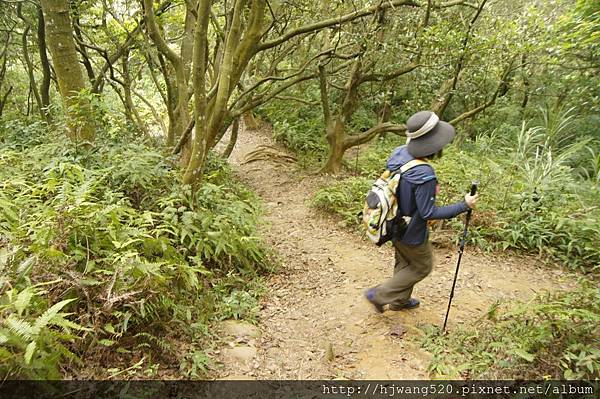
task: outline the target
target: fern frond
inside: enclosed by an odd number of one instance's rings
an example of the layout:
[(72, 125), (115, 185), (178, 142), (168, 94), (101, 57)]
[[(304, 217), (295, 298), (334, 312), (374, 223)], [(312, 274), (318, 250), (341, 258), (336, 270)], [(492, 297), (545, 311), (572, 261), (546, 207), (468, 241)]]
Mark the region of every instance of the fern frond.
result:
[(31, 302), (31, 300), (35, 294), (34, 290), (30, 287), (27, 288), (20, 292), (17, 296), (13, 304), (14, 307), (17, 311), (18, 316), (22, 316), (24, 310), (28, 307)]
[(44, 312), (41, 316), (37, 318), (34, 324), (33, 329), (34, 333), (38, 334), (42, 328), (46, 327), (57, 315), (60, 311), (64, 307), (68, 304), (76, 300), (74, 297), (73, 299), (69, 299), (61, 301), (55, 304)]
[(35, 333), (34, 329), (30, 323), (25, 320), (19, 318), (13, 314), (11, 314), (6, 318), (4, 323), (10, 332), (11, 332), (22, 339), (27, 340), (31, 340)]

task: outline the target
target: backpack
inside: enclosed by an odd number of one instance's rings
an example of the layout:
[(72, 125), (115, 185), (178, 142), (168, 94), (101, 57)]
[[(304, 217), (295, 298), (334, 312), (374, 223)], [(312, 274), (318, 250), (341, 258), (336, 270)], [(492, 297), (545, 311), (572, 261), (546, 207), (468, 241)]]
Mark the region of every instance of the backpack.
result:
[(370, 240), (379, 246), (399, 235), (406, 226), (406, 221), (398, 213), (399, 202), (395, 195), (403, 173), (418, 165), (429, 164), (426, 162), (418, 159), (414, 159), (395, 171), (386, 170), (373, 184), (365, 199), (362, 215), (362, 223)]

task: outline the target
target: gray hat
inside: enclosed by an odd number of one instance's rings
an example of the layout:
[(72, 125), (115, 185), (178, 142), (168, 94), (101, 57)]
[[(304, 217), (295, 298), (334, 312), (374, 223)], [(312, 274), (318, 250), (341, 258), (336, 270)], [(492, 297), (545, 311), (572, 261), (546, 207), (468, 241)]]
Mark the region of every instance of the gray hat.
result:
[(407, 150), (413, 157), (418, 158), (425, 157), (436, 153), (452, 141), (455, 135), (455, 130), (453, 126), (446, 122), (440, 121), (438, 116), (433, 111), (420, 111), (411, 116), (406, 123), (407, 129), (406, 134), (408, 138), (407, 143)]

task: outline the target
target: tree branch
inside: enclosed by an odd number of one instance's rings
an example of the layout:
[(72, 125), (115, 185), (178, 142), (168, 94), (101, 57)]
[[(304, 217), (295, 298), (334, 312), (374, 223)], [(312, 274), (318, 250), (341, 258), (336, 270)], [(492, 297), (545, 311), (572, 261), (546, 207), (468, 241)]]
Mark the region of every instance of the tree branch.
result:
[(175, 65), (179, 65), (182, 61), (181, 57), (174, 51), (170, 48), (161, 33), (160, 33), (158, 25), (156, 21), (156, 16), (153, 7), (153, 0), (143, 0), (143, 4), (145, 20), (149, 35), (152, 40), (160, 52), (166, 56), (169, 61)]
[(218, 130), (218, 127), (221, 123), (227, 110), (227, 104), (230, 94), (230, 87), (236, 85), (232, 83), (232, 76), (234, 72), (234, 60), (239, 42), (241, 33), (241, 27), (242, 23), (241, 19), (243, 10), (246, 0), (235, 0), (233, 16), (226, 43), (225, 50), (219, 73), (218, 86), (216, 89), (216, 95), (212, 109), (210, 121), (208, 123), (208, 131), (212, 134)]
[(262, 51), (274, 47), (299, 35), (324, 29), (333, 26), (338, 25), (358, 19), (372, 14), (383, 9), (391, 8), (402, 5), (413, 6), (418, 6), (418, 3), (412, 0), (390, 0), (372, 6), (361, 9), (345, 15), (306, 25), (290, 30), (279, 37), (270, 41), (265, 42), (258, 46), (258, 51)]
[(303, 66), (295, 72), (289, 75), (281, 77), (275, 76), (270, 76), (260, 79), (247, 89), (242, 92), (239, 96), (234, 103), (234, 105), (240, 101), (244, 97), (251, 93), (263, 84), (270, 81), (283, 81), (288, 80), (301, 74), (306, 70), (312, 61), (325, 55), (331, 54), (334, 49), (328, 49), (319, 53), (305, 62)]
[(473, 117), (482, 111), (494, 104), (497, 98), (507, 93), (508, 87), (508, 83), (510, 75), (513, 70), (513, 65), (516, 58), (513, 58), (506, 67), (500, 80), (497, 88), (491, 98), (483, 104), (471, 110), (465, 112), (453, 119), (448, 123), (452, 124), (456, 124), (466, 119)]
[(275, 96), (274, 98), (278, 100), (289, 101), (294, 101), (299, 102), (306, 105), (314, 106), (319, 104), (321, 102), (317, 101), (309, 101), (298, 97), (290, 96)]
[(407, 64), (402, 66), (395, 71), (387, 74), (372, 74), (366, 75), (361, 78), (361, 83), (374, 81), (377, 82), (383, 82), (391, 80), (397, 77), (408, 73), (419, 67), (421, 65), (417, 62), (411, 62)]
[(484, 7), (487, 1), (488, 0), (482, 0), (475, 14), (469, 24), (461, 45), (461, 53), (458, 61), (456, 64), (454, 74), (449, 83), (448, 89), (443, 93), (443, 97), (437, 104), (438, 108), (437, 113), (441, 118), (451, 100), (455, 90), (460, 75), (463, 68), (466, 55), (468, 42), (471, 36), (472, 30)]
[(316, 78), (319, 75), (316, 73), (300, 76), (279, 87), (268, 95), (262, 95), (258, 96), (250, 101), (242, 107), (236, 110), (232, 110), (231, 115), (234, 118), (238, 117), (246, 112), (247, 112), (258, 106), (263, 104), (274, 98), (284, 91), (300, 82)]
[(329, 104), (329, 99), (327, 87), (327, 81), (325, 73), (325, 69), (324, 65), (319, 65), (318, 70), (319, 68), (319, 75), (320, 97), (321, 103), (324, 119), (326, 126), (329, 126), (331, 122), (331, 116)]
[(132, 45), (135, 37), (141, 30), (141, 24), (138, 24), (134, 30), (127, 34), (126, 40), (122, 45), (118, 47), (114, 54), (110, 56), (104, 56), (106, 54), (102, 53), (105, 58), (105, 62), (92, 85), (91, 93), (98, 93), (100, 90), (103, 81), (107, 71), (111, 70), (113, 68), (113, 64), (119, 60), (126, 52)]
[(172, 151), (172, 155), (177, 155), (190, 138), (192, 131), (195, 125), (195, 120), (193, 117), (188, 124), (185, 130), (181, 136), (177, 144), (173, 150)]
[(346, 137), (344, 141), (344, 145), (345, 149), (347, 149), (359, 145), (364, 144), (370, 141), (375, 137), (380, 134), (386, 132), (392, 132), (400, 135), (404, 135), (406, 131), (406, 126), (403, 124), (395, 124), (388, 122), (379, 123), (365, 132), (357, 135), (350, 135)]

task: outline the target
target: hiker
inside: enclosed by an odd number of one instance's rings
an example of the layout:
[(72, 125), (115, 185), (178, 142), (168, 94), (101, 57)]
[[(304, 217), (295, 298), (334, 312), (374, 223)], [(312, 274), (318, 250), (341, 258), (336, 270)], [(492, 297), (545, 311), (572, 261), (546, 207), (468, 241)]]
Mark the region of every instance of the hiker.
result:
[[(368, 289), (365, 294), (366, 299), (374, 306), (377, 312), (382, 313), (385, 305), (389, 305), (389, 309), (395, 311), (415, 308), (420, 304), (419, 300), (411, 297), (414, 285), (431, 273), (433, 265), (433, 253), (428, 237), (427, 220), (450, 219), (474, 207), (479, 195), (465, 195), (464, 201), (447, 206), (437, 207), (435, 201), (439, 188), (434, 170), (428, 163), (416, 161), (414, 166), (403, 173), (396, 191), (396, 196), (399, 202), (398, 217), (410, 217), (407, 226), (398, 233), (392, 240), (395, 250), (395, 264), (393, 277), (375, 287)], [(455, 135), (455, 128), (448, 123), (441, 121), (435, 113), (430, 111), (420, 111), (410, 117), (407, 122), (407, 144), (394, 150), (387, 162), (387, 170), (396, 171), (415, 159), (425, 161), (440, 157), (444, 147), (452, 141)]]

